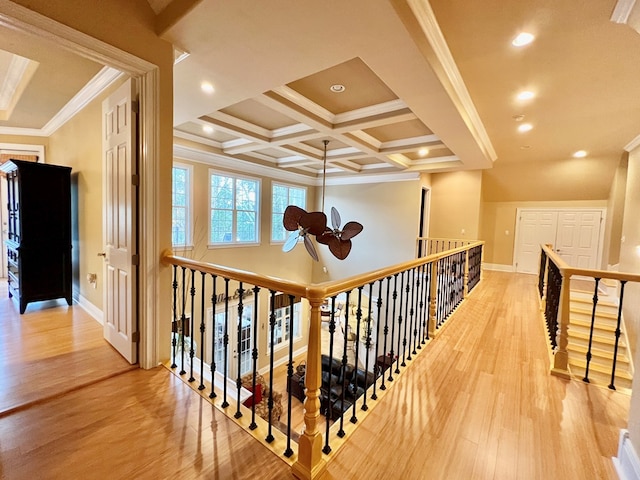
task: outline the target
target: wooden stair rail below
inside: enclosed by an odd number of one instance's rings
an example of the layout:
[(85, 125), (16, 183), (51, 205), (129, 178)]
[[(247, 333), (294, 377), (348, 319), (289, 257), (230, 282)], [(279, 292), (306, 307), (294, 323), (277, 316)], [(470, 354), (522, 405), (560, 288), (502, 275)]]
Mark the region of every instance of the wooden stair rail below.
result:
[[(548, 271), (548, 262), (553, 262), (559, 269), (563, 280), (560, 295), (560, 301), (558, 313), (558, 334), (556, 338), (557, 344), (557, 349), (554, 355), (553, 364), (551, 374), (565, 378), (570, 378), (568, 367), (568, 329), (570, 318), (570, 304), (571, 276), (583, 276), (593, 278), (616, 280), (626, 282), (636, 282), (640, 283), (640, 274), (636, 274), (593, 269), (587, 269), (571, 267), (555, 252), (551, 246), (542, 244), (541, 249), (547, 256), (547, 263), (544, 268)], [(546, 272), (540, 272), (544, 277), (546, 283)]]

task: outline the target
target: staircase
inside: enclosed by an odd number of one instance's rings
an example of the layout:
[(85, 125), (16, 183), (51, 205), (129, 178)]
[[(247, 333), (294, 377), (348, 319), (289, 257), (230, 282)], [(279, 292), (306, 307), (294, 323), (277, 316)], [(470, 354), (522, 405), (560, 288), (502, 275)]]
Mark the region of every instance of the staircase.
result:
[[(594, 326), (591, 352), (592, 356), (589, 368), (589, 379), (592, 384), (607, 386), (611, 383), (611, 372), (612, 368), (618, 310), (618, 298), (607, 293), (607, 286), (601, 285), (603, 290), (599, 289)], [(585, 377), (586, 363), (586, 355), (588, 350), (591, 320), (593, 305), (593, 292), (579, 291), (572, 290), (570, 300), (570, 319), (568, 335), (569, 370), (576, 377), (581, 379)], [(624, 328), (621, 324), (621, 334), (619, 340), (614, 384), (617, 390), (630, 391), (632, 382), (633, 366), (630, 360), (631, 353), (628, 347)]]

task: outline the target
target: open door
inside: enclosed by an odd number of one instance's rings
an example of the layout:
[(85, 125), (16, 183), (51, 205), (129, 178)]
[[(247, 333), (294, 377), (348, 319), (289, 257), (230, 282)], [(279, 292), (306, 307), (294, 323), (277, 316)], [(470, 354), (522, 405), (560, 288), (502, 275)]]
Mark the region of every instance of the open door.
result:
[(133, 81), (129, 79), (114, 93), (104, 101), (102, 106), (103, 126), (103, 225), (104, 247), (105, 273), (104, 304), (104, 337), (131, 363), (137, 363), (138, 330), (137, 319), (137, 266), (138, 262), (137, 235), (137, 145), (136, 141), (137, 119), (133, 106), (135, 94)]

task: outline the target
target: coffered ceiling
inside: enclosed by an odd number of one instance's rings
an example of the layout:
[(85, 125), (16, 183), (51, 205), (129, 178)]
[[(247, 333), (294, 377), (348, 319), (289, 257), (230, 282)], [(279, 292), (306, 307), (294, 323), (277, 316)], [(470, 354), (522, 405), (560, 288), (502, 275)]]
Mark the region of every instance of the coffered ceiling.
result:
[[(175, 45), (181, 60), (174, 68), (174, 138), (176, 155), (245, 170), (255, 169), (313, 184), (322, 177), (324, 144), (327, 140), (326, 179), (337, 183), (372, 182), (416, 177), (421, 173), (482, 169), (491, 200), (583, 198), (584, 192), (606, 199), (617, 161), (639, 132), (640, 118), (640, 35), (628, 26), (610, 21), (617, 4), (616, 0), (487, 0), (479, 3), (466, 0), (371, 0), (308, 2), (237, 0), (226, 2), (208, 0), (148, 0), (149, 8), (164, 21), (161, 36)], [(56, 123), (49, 123), (88, 82), (105, 73), (100, 66), (50, 45), (0, 31), (0, 49), (34, 61), (35, 71), (7, 120), (0, 120), (1, 133), (50, 134)], [(575, 189), (548, 179), (552, 172), (576, 172)], [(510, 42), (523, 29), (537, 36), (531, 45), (516, 49)], [(535, 98), (518, 102), (517, 92), (530, 90)], [(522, 123), (531, 123), (531, 130), (523, 133), (516, 129)], [(577, 149), (588, 152), (584, 159), (571, 158)], [(344, 92), (331, 91), (334, 85), (344, 85)], [(206, 93), (201, 87), (204, 82), (212, 87)], [(537, 171), (547, 171), (545, 179)]]

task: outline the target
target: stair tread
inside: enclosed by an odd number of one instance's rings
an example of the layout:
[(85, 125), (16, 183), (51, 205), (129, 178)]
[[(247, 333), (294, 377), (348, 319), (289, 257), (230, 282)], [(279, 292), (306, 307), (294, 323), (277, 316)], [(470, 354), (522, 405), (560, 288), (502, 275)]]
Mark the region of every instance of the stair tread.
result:
[[(616, 329), (616, 325), (607, 324), (600, 322), (601, 323), (596, 322), (594, 325), (594, 330), (601, 330), (614, 333)], [(591, 320), (583, 320), (576, 318), (570, 318), (569, 325), (585, 327), (585, 328), (589, 329), (591, 325)]]
[[(593, 339), (594, 342), (602, 343), (613, 346), (615, 345), (615, 336), (611, 335), (604, 336), (599, 334), (596, 330), (594, 330)], [(569, 339), (574, 338), (589, 341), (589, 332), (582, 332), (574, 330), (573, 331), (569, 330)], [(625, 348), (627, 347), (625, 338), (622, 334), (619, 340), (619, 347)]]
[[(604, 312), (596, 310), (596, 318), (605, 318), (615, 320), (617, 320), (617, 313), (608, 312)], [(589, 316), (590, 317), (593, 313), (592, 309), (588, 310), (573, 306), (570, 307), (570, 313), (577, 313)]]
[[(589, 365), (590, 372), (597, 372), (603, 374), (611, 374), (611, 367), (608, 368), (593, 362), (592, 361)], [(632, 377), (628, 370), (624, 368), (618, 368), (617, 364), (615, 374), (616, 378), (620, 378), (628, 380), (632, 380)], [(570, 358), (569, 363), (570, 366), (586, 369), (586, 359), (580, 359)]]
[[(610, 351), (600, 349), (592, 346), (591, 350), (592, 358), (596, 356), (601, 358), (605, 358), (611, 360), (613, 359), (613, 352), (608, 352)], [(569, 343), (567, 349), (571, 351), (578, 352), (586, 356), (588, 350), (588, 346), (584, 345), (578, 345)], [(629, 363), (629, 359), (625, 353), (618, 351), (617, 362)]]

